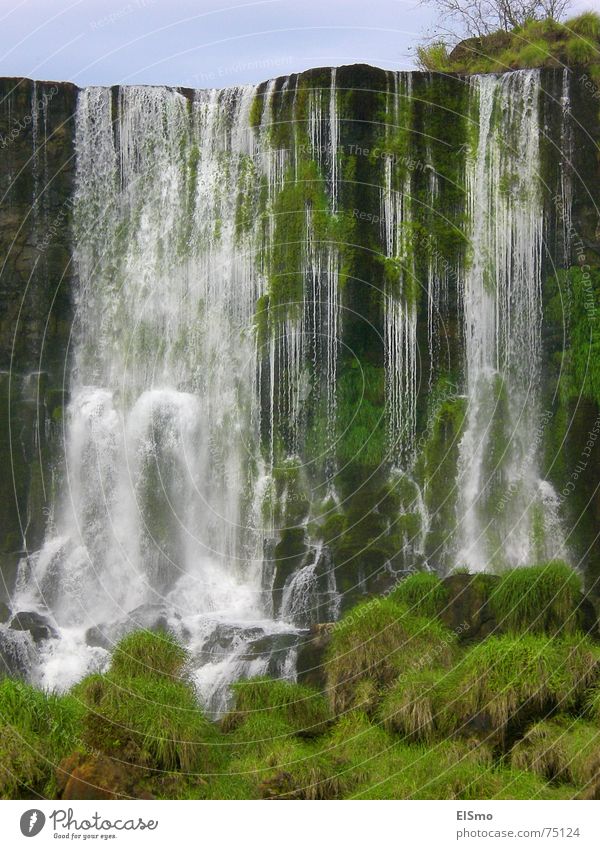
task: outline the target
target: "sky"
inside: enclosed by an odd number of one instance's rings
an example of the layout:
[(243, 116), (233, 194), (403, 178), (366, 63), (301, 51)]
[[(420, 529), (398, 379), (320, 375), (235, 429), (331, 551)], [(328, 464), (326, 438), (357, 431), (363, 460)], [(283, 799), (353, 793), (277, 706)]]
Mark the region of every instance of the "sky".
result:
[[(146, 84), (176, 85), (201, 88), (251, 83), (316, 66), (340, 65), (363, 62), (395, 70), (414, 68), (415, 49), (434, 28), (437, 18), (432, 8), (420, 5), (419, 0), (215, 0), (0, 0), (0, 76), (22, 76), (48, 80), (69, 80), (79, 85)], [(600, 12), (600, 0), (573, 0), (574, 12), (592, 8)]]

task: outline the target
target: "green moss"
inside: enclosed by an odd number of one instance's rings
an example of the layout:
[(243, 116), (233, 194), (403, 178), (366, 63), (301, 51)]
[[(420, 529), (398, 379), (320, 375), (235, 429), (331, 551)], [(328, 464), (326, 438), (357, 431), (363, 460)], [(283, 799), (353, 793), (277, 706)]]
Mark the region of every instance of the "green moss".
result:
[(490, 606), (501, 627), (507, 631), (555, 634), (562, 633), (572, 633), (577, 630), (580, 624), (580, 616), (577, 610), (581, 591), (581, 580), (575, 571), (562, 561), (553, 561), (538, 566), (514, 569), (504, 573), (492, 592), (490, 598)]
[(388, 685), (399, 675), (426, 666), (444, 666), (450, 663), (455, 651), (455, 637), (438, 623), (422, 617), (411, 616), (406, 608), (390, 599), (380, 598), (357, 605), (339, 622), (334, 631), (325, 666), (328, 696), (333, 710), (337, 715), (355, 704), (357, 685), (365, 679), (371, 679), (380, 687)]
[(264, 106), (264, 94), (257, 92), (254, 98), (250, 109), (249, 120), (251, 127), (258, 128), (261, 123)]
[(433, 618), (442, 610), (447, 599), (448, 594), (441, 579), (435, 574), (430, 572), (418, 572), (404, 579), (396, 588), (391, 595), (392, 600), (406, 606), (411, 614)]
[[(358, 470), (366, 468), (376, 468), (384, 462), (386, 447), (386, 438), (384, 412), (385, 380), (385, 373), (383, 368), (364, 361), (352, 360), (341, 371), (338, 383), (338, 433), (337, 456), (341, 477), (348, 477)], [(350, 481), (350, 488), (354, 487), (354, 481)]]
[(416, 467), (417, 479), (422, 487), (425, 501), (431, 520), (430, 531), (428, 535), (428, 552), (437, 562), (442, 556), (446, 549), (451, 547), (451, 542), (456, 522), (456, 501), (457, 495), (456, 480), (459, 446), (466, 418), (466, 398), (444, 393), (438, 399), (434, 396), (426, 427), (421, 438), (422, 449)]

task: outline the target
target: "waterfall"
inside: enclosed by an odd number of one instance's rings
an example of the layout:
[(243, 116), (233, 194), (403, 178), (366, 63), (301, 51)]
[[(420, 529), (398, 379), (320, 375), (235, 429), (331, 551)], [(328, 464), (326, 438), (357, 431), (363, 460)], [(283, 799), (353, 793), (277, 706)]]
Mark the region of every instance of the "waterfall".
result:
[(547, 418), (539, 405), (541, 338), (541, 287), (544, 211), (540, 177), (540, 72), (520, 71), (498, 76), (476, 76), (470, 81), (478, 136), (470, 152), (466, 186), (471, 224), (469, 261), (461, 284), (464, 321), (466, 388), (468, 404), (466, 427), (459, 446), (457, 511), (459, 548), (455, 563), (479, 570), (490, 566), (519, 565), (562, 553), (553, 517), (549, 522), (543, 510), (551, 503), (545, 493), (550, 484), (539, 479), (538, 452)]
[[(250, 517), (259, 455), (259, 401), (255, 386), (257, 351), (253, 329), (255, 306), (265, 284), (256, 266), (256, 244), (236, 234), (240, 183), (270, 160), (256, 154), (257, 140), (247, 117), (257, 90), (251, 87), (197, 93), (192, 101), (170, 88), (120, 88), (116, 104), (109, 89), (89, 88), (80, 93), (77, 115), (76, 261), (79, 283), (66, 442), (66, 493), (57, 509), (56, 531), (40, 554), (29, 559), (17, 604), (48, 603), (62, 638), (48, 645), (38, 673), (44, 685), (69, 685), (69, 674), (53, 679), (63, 653), (78, 654), (70, 678), (76, 678), (127, 628), (139, 621), (163, 620), (192, 647), (202, 672), (197, 681), (209, 698), (214, 692), (211, 667), (218, 678), (224, 673), (222, 655), (229, 644), (237, 657), (237, 675), (247, 627), (253, 639), (283, 630), (281, 624), (270, 621), (263, 603), (262, 527)], [(86, 631), (101, 626), (105, 642), (101, 647), (86, 645)], [(297, 347), (301, 339), (291, 326), (287, 333)], [(216, 660), (211, 641), (220, 632)], [(291, 349), (288, 356), (298, 361), (299, 350)], [(51, 571), (52, 600), (48, 596)]]
[[(417, 363), (416, 330), (417, 326), (416, 283), (414, 260), (411, 243), (412, 205), (411, 171), (406, 169), (401, 185), (397, 186), (397, 178), (393, 155), (387, 155), (384, 162), (384, 180), (381, 192), (381, 218), (383, 230), (385, 255), (393, 262), (393, 271), (385, 282), (384, 299), (384, 358), (386, 370), (386, 405), (391, 455), (400, 463), (410, 461), (416, 427)], [(401, 124), (408, 121), (412, 91), (412, 77), (410, 73), (396, 73), (392, 75), (394, 88), (391, 99), (392, 130), (404, 129)]]
[[(540, 455), (550, 414), (541, 403), (543, 245), (550, 213), (541, 184), (543, 117), (540, 71), (478, 76), (448, 94), (469, 107), (467, 144), (455, 150), (458, 133), (436, 140), (428, 131), (440, 125), (433, 104), (421, 99), (424, 85), (437, 92), (440, 81), (407, 73), (377, 72), (382, 89), (370, 106), (366, 89), (347, 89), (346, 69), (321, 69), (268, 83), (194, 92), (161, 87), (88, 88), (80, 91), (75, 119), (75, 187), (73, 209), (74, 308), (64, 432), (64, 466), (56, 470), (57, 491), (43, 546), (20, 561), (12, 609), (45, 616), (50, 634), (36, 646), (11, 632), (6, 655), (27, 666), (31, 679), (47, 688), (65, 689), (89, 671), (106, 669), (114, 644), (130, 629), (166, 627), (190, 650), (190, 673), (206, 708), (216, 716), (228, 708), (230, 682), (249, 675), (271, 674), (294, 679), (296, 654), (305, 628), (339, 617), (344, 605), (380, 588), (399, 571), (452, 565), (491, 570), (566, 555), (556, 492), (540, 474)], [(572, 138), (569, 75), (564, 73), (560, 97), (562, 170), (553, 183), (562, 198), (565, 258), (570, 230)], [(36, 152), (32, 165), (34, 190), (43, 182), (45, 163)], [(33, 126), (35, 151), (46, 128), (43, 108)], [(420, 367), (419, 339), (429, 348), (426, 368)], [(370, 204), (374, 209), (349, 208), (348, 198)], [(458, 234), (466, 211), (467, 250)], [(441, 326), (449, 343), (442, 363)], [(412, 156), (421, 157), (421, 171), (409, 166)], [(447, 390), (462, 381), (464, 397)], [(449, 305), (456, 284), (460, 303)]]

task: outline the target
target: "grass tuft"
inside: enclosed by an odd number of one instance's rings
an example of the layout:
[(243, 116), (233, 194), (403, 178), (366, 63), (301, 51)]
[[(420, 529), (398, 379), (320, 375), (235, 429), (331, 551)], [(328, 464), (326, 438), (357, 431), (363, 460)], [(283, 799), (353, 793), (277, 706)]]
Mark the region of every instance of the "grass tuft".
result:
[(582, 787), (581, 794), (586, 798), (597, 798), (597, 794), (600, 790), (600, 729), (596, 726), (581, 720), (574, 720), (568, 717), (558, 717), (553, 720), (539, 722), (533, 725), (513, 748), (511, 754), (511, 763), (515, 768), (530, 771), (545, 779), (570, 783)]
[(573, 633), (578, 629), (580, 622), (578, 607), (581, 591), (581, 582), (577, 573), (563, 561), (552, 561), (538, 566), (516, 568), (504, 573), (490, 595), (490, 606), (501, 627), (505, 630), (517, 632), (543, 633), (554, 635), (561, 633)]
[(334, 631), (325, 666), (328, 696), (333, 711), (336, 715), (356, 706), (356, 689), (360, 682), (370, 678), (379, 687), (388, 686), (401, 674), (428, 666), (432, 667), (450, 665), (455, 653), (456, 638), (439, 623), (423, 617), (411, 616), (406, 607), (397, 603), (391, 597), (373, 600), (356, 606), (340, 622)]
[(124, 637), (115, 648), (111, 663), (111, 670), (114, 675), (129, 678), (139, 676), (155, 676), (178, 677), (187, 659), (187, 653), (175, 640), (171, 635), (165, 632), (135, 631)]
[(0, 684), (0, 797), (6, 799), (27, 797), (31, 794), (52, 795), (54, 784), (54, 769), (65, 755), (78, 746), (82, 708), (78, 701), (72, 697), (47, 694), (25, 683), (6, 678)]
[(403, 580), (390, 595), (393, 601), (406, 606), (411, 614), (433, 618), (438, 615), (443, 608), (448, 596), (447, 591), (441, 579), (435, 573), (427, 572), (417, 572)]
[(281, 680), (275, 680), (264, 677), (240, 682), (234, 685), (236, 700), (235, 710), (229, 713), (222, 721), (222, 727), (225, 732), (233, 730), (258, 714), (267, 713), (270, 721), (281, 721), (295, 733), (310, 736), (322, 732), (329, 718), (328, 704), (321, 695), (311, 688)]

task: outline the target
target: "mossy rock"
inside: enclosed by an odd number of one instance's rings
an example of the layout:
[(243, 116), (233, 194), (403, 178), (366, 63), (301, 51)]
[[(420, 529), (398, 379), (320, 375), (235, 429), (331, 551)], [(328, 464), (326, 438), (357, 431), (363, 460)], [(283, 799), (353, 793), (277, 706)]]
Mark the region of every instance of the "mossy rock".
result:
[(496, 576), (481, 573), (477, 574), (455, 574), (449, 576), (442, 581), (445, 594), (445, 603), (439, 614), (441, 622), (450, 630), (457, 634), (461, 642), (465, 643), (483, 640), (498, 631), (498, 623), (489, 604), (489, 595), (492, 588), (499, 580)]

